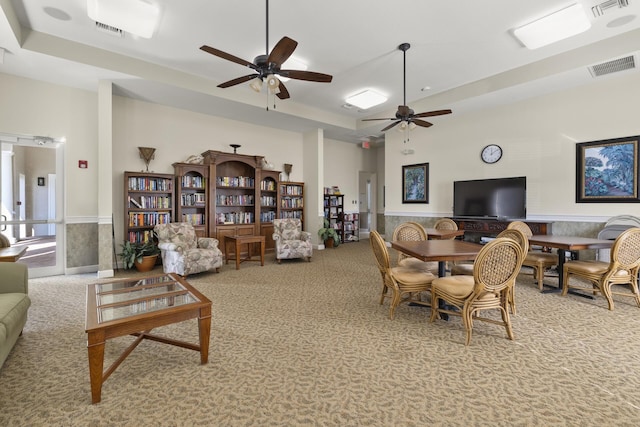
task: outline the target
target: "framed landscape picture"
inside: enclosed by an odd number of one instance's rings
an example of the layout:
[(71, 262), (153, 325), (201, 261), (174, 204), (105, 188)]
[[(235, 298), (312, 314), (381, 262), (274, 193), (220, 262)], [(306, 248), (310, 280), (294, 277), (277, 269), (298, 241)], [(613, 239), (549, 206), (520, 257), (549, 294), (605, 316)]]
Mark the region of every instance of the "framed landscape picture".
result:
[(428, 203), (428, 177), (429, 163), (421, 163), (423, 164), (403, 165), (402, 167), (403, 203)]
[(629, 137), (581, 143), (576, 144), (576, 203), (595, 202), (640, 202), (638, 187), (639, 178), (638, 169), (639, 158), (638, 143), (640, 136)]

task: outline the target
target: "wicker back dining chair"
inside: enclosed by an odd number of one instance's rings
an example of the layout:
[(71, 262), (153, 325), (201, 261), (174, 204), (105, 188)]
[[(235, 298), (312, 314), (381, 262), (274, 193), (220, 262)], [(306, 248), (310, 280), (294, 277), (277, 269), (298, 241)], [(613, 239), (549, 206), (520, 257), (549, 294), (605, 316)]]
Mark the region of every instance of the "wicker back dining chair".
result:
[[(449, 218), (439, 218), (434, 225), (435, 230), (458, 230), (458, 226), (456, 222)], [(460, 264), (467, 264), (472, 265), (472, 263), (467, 261), (455, 261), (451, 262), (447, 261), (445, 264), (446, 266), (446, 270), (450, 270), (451, 265)], [(456, 237), (452, 237), (447, 240), (452, 240)]]
[[(508, 307), (509, 295), (522, 264), (524, 256), (521, 246), (514, 240), (510, 238), (500, 237), (486, 244), (479, 252), (475, 262), (473, 276), (462, 275), (441, 277), (434, 280), (431, 286), (432, 299), (430, 322), (434, 322), (441, 312), (462, 317), (466, 333), (465, 345), (469, 345), (474, 321), (478, 320), (500, 325), (505, 327), (509, 340), (514, 338)], [(479, 316), (482, 310), (500, 310), (501, 321), (492, 318)], [(440, 306), (440, 300), (444, 301), (445, 305)], [(455, 308), (450, 309), (447, 304)]]
[(437, 220), (435, 224), (434, 223), (434, 228), (438, 230), (458, 230), (458, 226), (456, 222), (449, 218), (442, 218), (438, 220)]
[[(428, 236), (426, 231), (422, 225), (416, 222), (404, 222), (397, 226), (394, 230), (392, 237), (392, 241), (422, 241), (427, 240)], [(433, 262), (425, 262), (399, 251), (396, 265), (399, 266), (429, 272), (437, 271), (437, 263)]]
[[(546, 252), (529, 250), (526, 254), (525, 260), (523, 261), (523, 265), (532, 268), (534, 277), (537, 282), (540, 291), (543, 291), (543, 284), (544, 274), (546, 270), (558, 264), (558, 256), (555, 254)], [(516, 229), (524, 233), (528, 240), (533, 234), (529, 226), (524, 221), (512, 221), (507, 227), (507, 229)]]
[[(640, 266), (640, 227), (634, 227), (626, 230), (617, 237), (611, 249), (610, 262), (601, 261), (577, 260), (564, 263), (563, 273), (562, 294), (564, 297), (570, 288), (586, 291), (595, 294), (602, 293), (607, 300), (609, 311), (614, 309), (613, 295), (633, 297), (640, 308), (640, 296), (638, 288), (638, 277)], [(590, 288), (579, 283), (570, 283), (571, 276), (584, 279), (590, 283)], [(630, 292), (613, 291), (613, 285), (626, 285), (630, 287)]]
[(378, 232), (374, 230), (370, 234), (370, 242), (383, 282), (380, 304), (383, 304), (385, 298), (391, 298), (389, 317), (392, 320), (396, 309), (401, 302), (413, 303), (427, 306), (431, 305), (429, 301), (422, 301), (421, 297), (421, 293), (430, 291), (431, 287), (431, 282), (436, 278), (432, 273), (401, 267), (391, 267), (389, 254), (385, 242)]
[[(522, 247), (523, 254), (527, 253), (529, 246), (528, 238), (519, 230), (515, 229), (506, 229), (499, 233), (497, 237), (506, 237), (514, 240)], [(473, 275), (473, 264), (457, 264), (452, 267), (451, 272), (452, 275)], [(515, 293), (515, 283), (509, 295), (509, 305), (512, 314), (516, 314)]]

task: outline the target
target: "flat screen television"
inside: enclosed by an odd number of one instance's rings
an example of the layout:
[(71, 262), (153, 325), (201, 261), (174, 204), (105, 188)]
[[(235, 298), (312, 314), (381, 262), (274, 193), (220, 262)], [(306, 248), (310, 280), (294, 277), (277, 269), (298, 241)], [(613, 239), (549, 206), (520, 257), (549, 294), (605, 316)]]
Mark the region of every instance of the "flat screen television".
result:
[(526, 219), (526, 177), (512, 177), (506, 178), (454, 181), (454, 196), (453, 213), (454, 217), (469, 218), (521, 219)]

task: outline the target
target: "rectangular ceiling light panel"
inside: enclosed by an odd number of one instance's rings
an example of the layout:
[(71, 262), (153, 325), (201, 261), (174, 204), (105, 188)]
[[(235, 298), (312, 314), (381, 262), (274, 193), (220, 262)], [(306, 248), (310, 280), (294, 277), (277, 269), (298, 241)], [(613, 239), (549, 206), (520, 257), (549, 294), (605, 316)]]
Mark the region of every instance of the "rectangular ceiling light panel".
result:
[(514, 30), (514, 34), (528, 49), (535, 49), (573, 36), (581, 33), (589, 29), (591, 25), (590, 21), (581, 4), (577, 3), (525, 25)]
[(88, 16), (93, 20), (114, 27), (119, 28), (126, 32), (145, 38), (152, 38), (158, 23), (160, 14), (160, 10), (157, 6), (141, 0), (87, 0), (87, 10)]
[(349, 104), (354, 105), (359, 108), (365, 110), (374, 106), (379, 105), (387, 101), (387, 97), (376, 92), (371, 90), (366, 90), (364, 91), (349, 97), (344, 100)]

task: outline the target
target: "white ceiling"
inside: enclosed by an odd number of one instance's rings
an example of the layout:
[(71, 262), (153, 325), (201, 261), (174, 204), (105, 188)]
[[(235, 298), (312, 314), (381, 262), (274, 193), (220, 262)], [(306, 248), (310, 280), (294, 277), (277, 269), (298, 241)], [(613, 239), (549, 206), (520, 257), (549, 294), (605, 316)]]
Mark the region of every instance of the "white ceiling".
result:
[[(386, 122), (360, 122), (361, 118), (392, 117), (403, 100), (402, 52), (396, 48), (405, 41), (412, 45), (407, 52), (407, 103), (417, 112), (449, 108), (456, 114), (594, 82), (586, 67), (636, 52), (640, 47), (640, 0), (629, 0), (629, 7), (607, 9), (602, 17), (594, 17), (590, 8), (606, 0), (580, 0), (592, 20), (592, 29), (580, 35), (533, 51), (522, 46), (512, 35), (512, 29), (571, 4), (577, 0), (490, 0), (476, 1), (374, 0), (270, 1), (269, 50), (285, 35), (299, 42), (293, 56), (307, 63), (310, 70), (333, 75), (330, 84), (290, 80), (286, 85), (292, 97), (288, 100), (270, 100), (267, 112), (267, 93), (255, 93), (245, 84), (226, 89), (217, 89), (216, 84), (250, 73), (249, 69), (203, 52), (199, 48), (203, 43), (249, 61), (266, 50), (265, 0), (147, 0), (161, 8), (161, 21), (153, 39), (141, 39), (126, 33), (122, 39), (97, 31), (86, 13), (86, 0), (0, 0), (0, 47), (5, 50), (0, 72), (96, 91), (98, 79), (113, 80), (117, 94), (220, 116), (300, 132), (323, 127), (326, 137), (355, 143), (379, 135)], [(343, 108), (345, 97), (369, 87), (390, 97), (386, 104), (363, 111)], [(433, 117), (435, 125), (451, 116)], [(615, 74), (599, 78), (615, 78)], [(419, 128), (414, 132), (429, 132)]]

